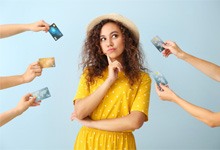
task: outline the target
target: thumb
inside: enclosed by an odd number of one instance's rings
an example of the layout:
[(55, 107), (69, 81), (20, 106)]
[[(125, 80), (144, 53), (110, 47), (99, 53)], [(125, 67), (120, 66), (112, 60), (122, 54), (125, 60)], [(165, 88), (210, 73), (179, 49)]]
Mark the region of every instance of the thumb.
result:
[(162, 48), (168, 49), (171, 47), (167, 44), (165, 42), (162, 46), (164, 47)]
[(155, 82), (155, 87), (156, 91), (159, 91), (159, 88), (157, 84)]
[(168, 85), (164, 85), (160, 83), (160, 86), (163, 90), (168, 88)]
[(36, 99), (36, 97), (29, 97), (29, 101), (28, 101), (30, 105), (34, 103)]

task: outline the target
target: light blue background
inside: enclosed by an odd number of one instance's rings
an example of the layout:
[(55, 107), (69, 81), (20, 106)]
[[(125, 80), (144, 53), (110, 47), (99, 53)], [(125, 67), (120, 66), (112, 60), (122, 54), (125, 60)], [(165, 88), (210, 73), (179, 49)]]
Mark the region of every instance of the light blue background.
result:
[[(100, 15), (114, 12), (119, 13), (134, 21), (140, 30), (141, 40), (149, 67), (153, 70), (162, 72), (167, 79), (171, 88), (182, 97), (195, 104), (206, 108), (216, 112), (220, 110), (220, 84), (210, 79), (188, 64), (172, 56), (166, 59), (157, 50), (150, 41), (155, 35), (159, 35), (163, 40), (171, 40), (176, 41), (181, 48), (191, 54), (220, 65), (220, 0), (181, 0), (177, 1), (159, 0), (80, 0), (76, 1), (72, 0), (58, 0), (54, 1), (50, 0), (45, 1), (41, 0), (36, 1), (32, 0), (0, 0), (0, 24), (23, 23), (30, 23), (43, 19), (50, 24), (56, 23), (64, 35), (61, 39), (55, 42), (49, 33), (40, 32), (36, 33), (32, 32), (28, 32), (0, 40), (0, 75), (5, 76), (21, 74), (25, 71), (28, 65), (43, 57), (55, 57), (56, 61), (56, 68), (44, 69), (41, 77), (36, 78), (33, 82), (0, 91), (0, 113), (13, 108), (24, 94), (35, 91), (44, 87), (48, 87), (51, 93), (52, 97), (47, 99), (42, 102), (40, 107), (30, 108), (23, 114), (0, 128), (0, 150), (69, 150), (73, 148), (73, 144), (81, 125), (79, 123), (70, 121), (70, 116), (73, 110), (72, 101), (76, 91), (81, 71), (78, 67), (80, 60), (81, 47), (85, 37), (86, 26), (92, 19)], [(134, 132), (138, 150), (179, 150), (200, 149), (209, 150), (220, 149), (220, 128), (211, 128), (195, 119), (178, 106), (172, 103), (161, 101), (156, 94), (153, 80), (152, 84), (150, 108), (149, 113), (149, 121), (142, 126), (142, 128)]]

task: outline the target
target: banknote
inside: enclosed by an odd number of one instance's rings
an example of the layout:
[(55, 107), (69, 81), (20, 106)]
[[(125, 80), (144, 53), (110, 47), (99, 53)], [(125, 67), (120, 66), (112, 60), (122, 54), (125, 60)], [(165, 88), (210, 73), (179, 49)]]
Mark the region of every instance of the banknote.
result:
[(155, 72), (153, 72), (151, 73), (153, 77), (156, 82), (156, 83), (158, 86), (160, 90), (162, 90), (160, 86), (160, 83), (166, 86), (168, 85), (168, 82), (164, 76), (164, 75), (157, 71)]
[(159, 36), (155, 36), (151, 41), (155, 47), (160, 51), (158, 52), (161, 52), (165, 49), (162, 47), (162, 43), (163, 45), (164, 43), (160, 38)]
[(54, 22), (51, 26), (50, 24), (49, 32), (54, 39), (56, 41), (63, 36), (63, 35)]
[(47, 58), (39, 58), (38, 62), (41, 67), (44, 68), (55, 67), (55, 58), (54, 57), (51, 57)]
[(42, 100), (43, 100), (47, 98), (51, 97), (51, 95), (49, 91), (48, 87), (44, 87), (46, 88), (43, 88), (39, 90), (32, 93), (31, 92), (32, 96), (36, 97), (36, 101), (35, 99), (36, 102)]

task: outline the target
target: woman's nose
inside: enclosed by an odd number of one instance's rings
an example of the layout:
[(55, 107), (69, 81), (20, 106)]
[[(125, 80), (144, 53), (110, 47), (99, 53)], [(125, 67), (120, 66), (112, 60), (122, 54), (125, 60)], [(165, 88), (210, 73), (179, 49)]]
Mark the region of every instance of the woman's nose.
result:
[(108, 48), (109, 46), (113, 46), (113, 43), (111, 39), (109, 39), (108, 38), (107, 43)]

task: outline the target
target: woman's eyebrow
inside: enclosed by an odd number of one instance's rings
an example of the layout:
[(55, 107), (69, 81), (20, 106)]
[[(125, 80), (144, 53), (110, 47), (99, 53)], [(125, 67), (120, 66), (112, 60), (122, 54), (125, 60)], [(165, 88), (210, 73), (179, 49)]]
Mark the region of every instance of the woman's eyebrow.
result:
[[(111, 35), (115, 33), (120, 33), (117, 31), (113, 31), (108, 35)], [(105, 37), (105, 35), (100, 35), (100, 37)]]

